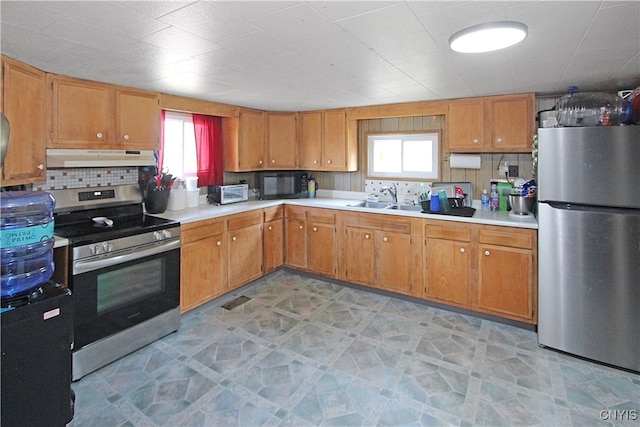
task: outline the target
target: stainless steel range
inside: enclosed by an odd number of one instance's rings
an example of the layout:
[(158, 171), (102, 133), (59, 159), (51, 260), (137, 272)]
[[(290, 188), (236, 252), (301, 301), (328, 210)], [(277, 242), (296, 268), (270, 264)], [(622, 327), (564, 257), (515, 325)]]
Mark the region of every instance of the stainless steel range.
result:
[(179, 298), (180, 268), (180, 230), (178, 222), (146, 215), (143, 210), (141, 193), (137, 185), (49, 191), (57, 201), (54, 212), (55, 234), (70, 240), (69, 263), (69, 286), (73, 293), (74, 309), (74, 328), (73, 381), (178, 329), (180, 321)]

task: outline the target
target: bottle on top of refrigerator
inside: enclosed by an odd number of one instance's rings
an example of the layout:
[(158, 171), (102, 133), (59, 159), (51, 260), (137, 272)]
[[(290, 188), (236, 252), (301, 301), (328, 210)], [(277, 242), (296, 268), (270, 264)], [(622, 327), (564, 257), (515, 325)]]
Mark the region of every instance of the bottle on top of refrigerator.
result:
[(499, 209), (499, 197), (497, 189), (497, 184), (492, 182), (491, 187), (491, 192), (489, 196), (489, 205), (490, 211), (498, 211)]
[(49, 193), (42, 191), (10, 191), (0, 193), (0, 256), (1, 264), (0, 297), (7, 298), (26, 293), (48, 281), (53, 276), (54, 268), (53, 258), (54, 234), (54, 225), (53, 212), (55, 205), (55, 201)]

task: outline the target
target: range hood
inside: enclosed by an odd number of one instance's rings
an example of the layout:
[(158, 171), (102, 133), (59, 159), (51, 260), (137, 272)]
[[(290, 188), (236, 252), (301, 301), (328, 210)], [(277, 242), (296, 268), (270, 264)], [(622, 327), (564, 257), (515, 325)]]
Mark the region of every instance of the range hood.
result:
[(154, 155), (154, 151), (148, 150), (99, 150), (77, 149), (47, 149), (47, 168), (70, 168), (93, 167), (110, 167), (133, 166), (150, 166), (156, 164), (156, 160)]

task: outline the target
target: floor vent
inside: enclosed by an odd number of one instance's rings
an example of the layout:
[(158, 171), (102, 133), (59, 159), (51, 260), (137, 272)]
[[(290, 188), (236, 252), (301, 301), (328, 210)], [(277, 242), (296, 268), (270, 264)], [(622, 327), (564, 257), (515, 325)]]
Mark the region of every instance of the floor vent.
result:
[(224, 308), (228, 310), (231, 310), (245, 303), (250, 300), (252, 299), (250, 298), (245, 296), (241, 296), (237, 298), (236, 298), (225, 304), (220, 307)]

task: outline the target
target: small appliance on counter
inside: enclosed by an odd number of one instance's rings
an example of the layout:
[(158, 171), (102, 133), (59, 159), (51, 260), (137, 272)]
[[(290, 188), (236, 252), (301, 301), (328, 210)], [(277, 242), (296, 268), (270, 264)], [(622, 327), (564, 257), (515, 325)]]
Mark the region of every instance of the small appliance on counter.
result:
[[(310, 196), (309, 181), (309, 176), (306, 172), (298, 171), (270, 171), (268, 172), (259, 172), (258, 179), (259, 199), (263, 200), (278, 199), (307, 198)], [(314, 192), (316, 188), (314, 184)]]
[(249, 189), (248, 184), (232, 184), (230, 185), (217, 185), (209, 186), (208, 189), (207, 201), (209, 204), (220, 205), (248, 201), (248, 195)]

